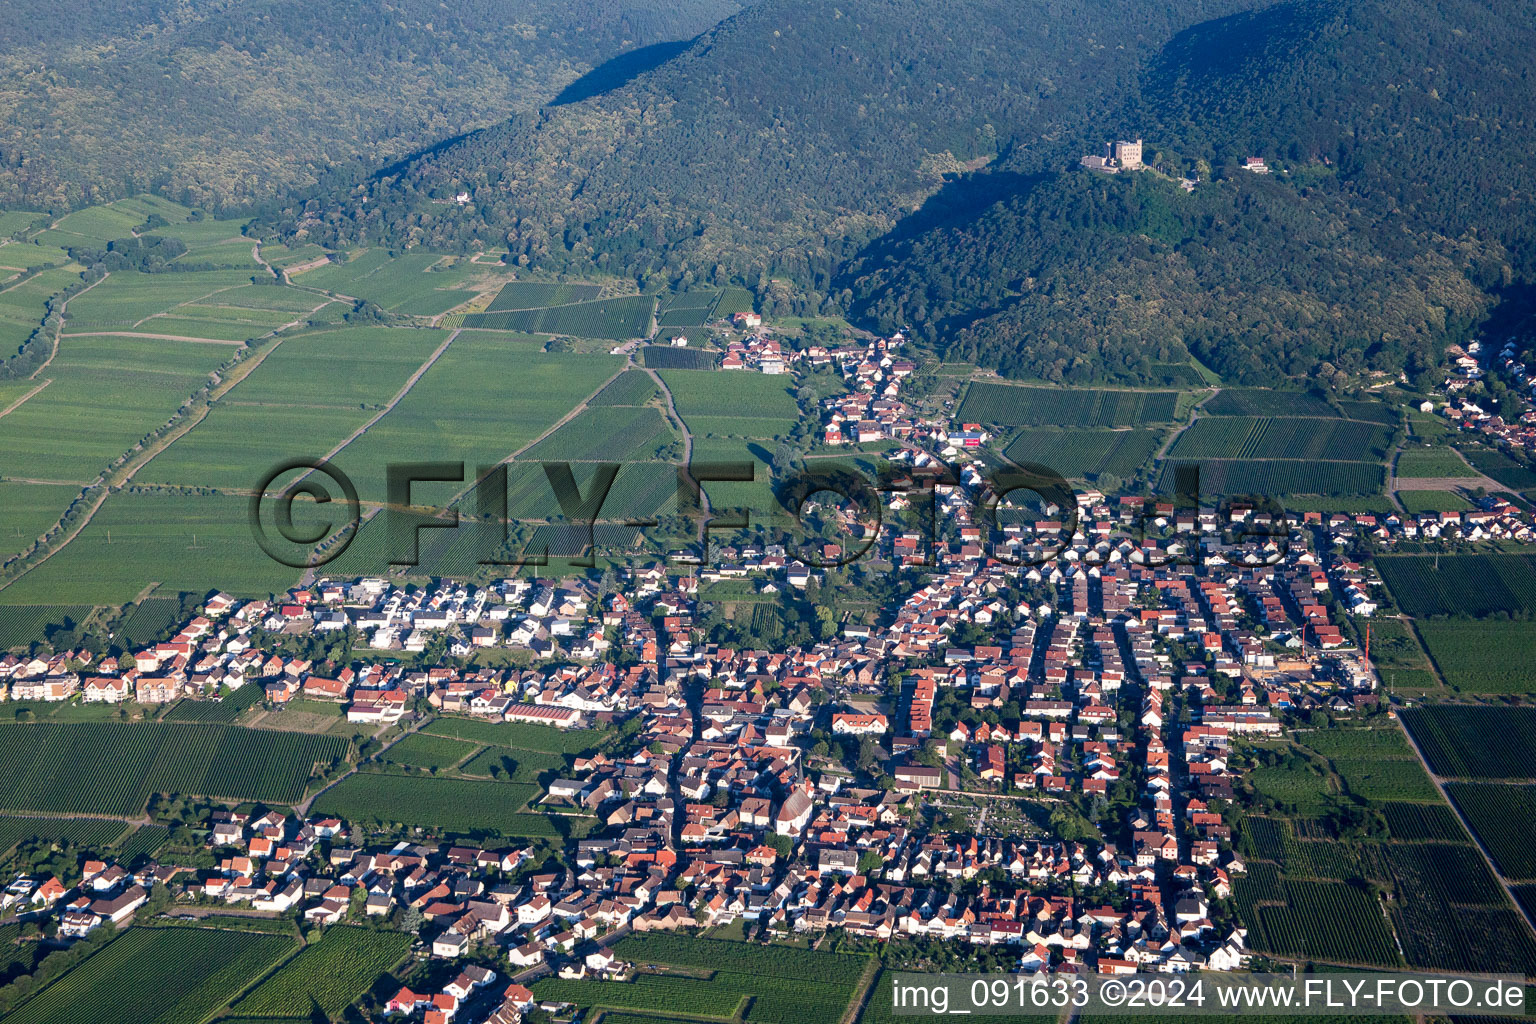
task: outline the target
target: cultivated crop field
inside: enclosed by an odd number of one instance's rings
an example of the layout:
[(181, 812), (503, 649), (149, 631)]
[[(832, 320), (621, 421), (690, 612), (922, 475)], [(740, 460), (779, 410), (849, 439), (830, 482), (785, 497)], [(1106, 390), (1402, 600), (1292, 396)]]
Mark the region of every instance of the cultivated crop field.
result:
[(1379, 803), (1378, 808), (1383, 814), (1393, 839), (1406, 842), (1427, 841), (1462, 842), (1466, 841), (1466, 833), (1450, 808), (1441, 803), (1393, 802)]
[(653, 379), (642, 370), (632, 369), (622, 373), (593, 398), (589, 404), (593, 406), (643, 406), (659, 395), (659, 391)]
[(1015, 462), (1031, 462), (1048, 467), (1067, 478), (1092, 479), (1106, 472), (1124, 479), (1133, 475), (1148, 464), (1158, 444), (1159, 436), (1151, 430), (1056, 430), (1028, 428), (1019, 432), (1006, 448), (1004, 454)]
[(519, 456), (521, 460), (535, 461), (552, 460), (620, 462), (655, 458), (666, 453), (676, 437), (663, 414), (655, 407), (609, 406), (588, 408)]
[(465, 261), (443, 270), (428, 269), (442, 264), (443, 255), (428, 253), (406, 253), (394, 255), (383, 249), (372, 249), (344, 263), (332, 263), (306, 271), (293, 277), (296, 283), (371, 301), (387, 311), (433, 317), (464, 302), (476, 294), (459, 286), (485, 272)]
[(536, 786), (517, 783), (370, 773), (353, 774), (320, 796), (313, 807), (316, 813), (329, 814), (353, 821), (409, 824), (457, 834), (499, 834), (507, 836), (553, 837), (556, 833), (544, 815), (524, 812), (523, 807), (540, 792)]
[(1492, 857), (1499, 870), (1506, 878), (1518, 880), (1536, 879), (1536, 851), (1530, 839), (1536, 832), (1536, 787), (1488, 783), (1452, 783), (1447, 786), (1448, 792)]
[(1504, 452), (1489, 448), (1477, 447), (1467, 447), (1464, 453), (1474, 469), (1514, 490), (1524, 490), (1536, 488), (1536, 469), (1511, 457)]
[(1280, 955), (1352, 963), (1400, 966), (1401, 962), (1377, 901), (1366, 892), (1341, 882), (1285, 880), (1285, 905), (1257, 905), (1255, 925), (1248, 939), (1251, 948)]
[(1379, 424), (1333, 418), (1213, 417), (1200, 418), (1181, 434), (1169, 453), (1172, 458), (1207, 459), (1290, 459), (1369, 462), (1384, 459), (1391, 442), (1391, 430)]
[(957, 420), (1013, 426), (1042, 426), (1121, 427), (1170, 422), (1174, 420), (1178, 391), (1114, 391), (1091, 389), (1046, 388), (998, 384), (979, 381), (972, 383), (956, 416)]
[(1453, 491), (1437, 490), (1397, 490), (1397, 496), (1405, 511), (1410, 514), (1430, 512), (1441, 513), (1467, 511), (1475, 507), (1470, 501)]
[(1164, 494), (1174, 491), (1175, 467), (1180, 464), (1199, 466), (1201, 494), (1244, 496), (1279, 496), (1291, 494), (1326, 495), (1361, 495), (1380, 494), (1385, 482), (1385, 467), (1375, 463), (1286, 460), (1224, 460), (1209, 459), (1196, 462), (1165, 460), (1158, 487)]
[(312, 942), (242, 999), (235, 1008), (238, 1014), (288, 1016), (313, 1004), (330, 1019), (338, 1019), (344, 1010), (362, 996), (382, 974), (392, 969), (408, 952), (413, 936), (403, 932), (382, 931), (334, 925), (318, 941)]
[[(596, 390), (623, 364), (617, 356), (530, 353), (501, 346), (495, 339), (466, 334), (459, 337), (405, 395), (398, 405), (337, 455), (334, 462), (353, 477), (364, 500), (385, 499), (384, 473), (389, 462), (465, 461), (468, 475), (478, 466), (498, 463), (549, 427)], [(465, 485), (419, 485), (413, 490), (427, 505), (463, 489)], [(518, 382), (514, 390), (507, 388), (509, 379)]]
[(1373, 561), (1401, 610), (1412, 617), (1459, 615), (1483, 617), (1495, 612), (1526, 613), (1536, 609), (1536, 555), (1468, 554), (1379, 556)]
[(598, 339), (624, 340), (649, 336), (655, 300), (652, 296), (624, 296), (579, 303), (520, 310), (466, 314), (463, 326)]
[(565, 282), (543, 282), (515, 281), (504, 284), (487, 308), (488, 312), (523, 310), (583, 302), (597, 299), (601, 292), (601, 286), (596, 284)]
[(169, 631), (179, 624), (181, 602), (175, 597), (150, 597), (138, 603), (117, 631), (123, 642), (136, 648), (145, 646), (166, 638)]
[(491, 746), (485, 748), (457, 769), (462, 774), (530, 784), (539, 782), (540, 776), (546, 773), (557, 775), (565, 773), (570, 765), (566, 755)]
[(691, 348), (679, 348), (666, 345), (649, 345), (642, 347), (640, 353), (642, 362), (646, 367), (654, 369), (708, 370), (716, 367), (718, 356), (716, 351)]
[[(0, 592), (0, 604), (96, 603), (121, 605), (134, 599), (150, 582), (160, 583), (164, 592), (204, 592), (217, 587), (238, 595), (263, 596), (283, 591), (293, 584), (300, 572), (269, 559), (254, 541), (248, 522), (248, 499), (229, 495), (201, 495), (156, 491), (124, 491), (114, 493), (74, 540)], [(295, 523), (308, 528), (310, 513), (296, 504)]]
[(51, 818), (5, 815), (0, 815), (0, 853), (7, 853), (24, 840), (35, 838), (56, 842), (67, 842), (83, 850), (100, 854), (124, 835), (128, 828), (123, 821), (79, 817)]
[(663, 370), (660, 374), (673, 395), (679, 414), (691, 428), (695, 417), (742, 417), (763, 420), (782, 420), (786, 424), (780, 433), (788, 433), (801, 414), (791, 392), (791, 386), (784, 377), (737, 371)]
[(418, 732), (405, 737), (391, 746), (380, 755), (382, 759), (391, 763), (435, 770), (451, 767), (474, 753), (477, 748), (475, 744)]
[(65, 329), (66, 333), (109, 329), (133, 326), (146, 318), (185, 304), (205, 299), (228, 290), (249, 286), (251, 275), (247, 272), (225, 270), (221, 271), (182, 271), (148, 274), (131, 271), (116, 271), (96, 285), (69, 300)]
[(1506, 707), (1438, 704), (1401, 710), (1400, 716), (1424, 754), (1433, 771), (1443, 777), (1474, 779), (1536, 779), (1536, 707)]
[(604, 732), (588, 729), (561, 730), (551, 727), (519, 723), (502, 723), (462, 718), (441, 717), (427, 724), (421, 731), (430, 735), (445, 736), (480, 743), (550, 753), (580, 754), (596, 748), (604, 737)]
[(52, 383), (0, 420), (0, 450), (4, 450), (6, 476), (54, 481), (89, 482), (148, 433), (166, 422), (232, 353), (223, 346), (118, 337), (64, 338), (45, 375)]
[(289, 953), (294, 941), (288, 936), (208, 929), (135, 927), (125, 932), (19, 1008), (6, 1019), (22, 1024), (140, 1024), (151, 1020), (161, 1024), (198, 1024)]
[(1396, 475), (1400, 478), (1434, 478), (1477, 477), (1476, 471), (1470, 468), (1454, 449), (1441, 447), (1422, 449), (1406, 449), (1399, 454), (1395, 468)]
[(1475, 848), (1465, 844), (1387, 844), (1383, 849), (1390, 866), (1398, 899), (1390, 906), (1395, 929), (1411, 966), (1455, 970), (1478, 970), (1529, 973), (1536, 969), (1536, 941)]
[(866, 957), (667, 935), (648, 935), (643, 939), (625, 939), (618, 944), (617, 955), (646, 964), (658, 964), (712, 972), (707, 978), (688, 975), (642, 974), (627, 982), (596, 982), (544, 979), (533, 984), (536, 997), (568, 1001), (581, 1005), (720, 1018), (734, 1017), (743, 1001), (752, 998), (744, 1020), (766, 1024), (801, 1024), (806, 1020), (836, 1021), (846, 1009), (859, 976), (869, 963)]
[(38, 485), (8, 482), (0, 482), (0, 552), (13, 553), (25, 550), (42, 534), (56, 523), (71, 503), (79, 496), (81, 488), (71, 485)]
[(1212, 416), (1274, 416), (1297, 417), (1335, 417), (1339, 412), (1322, 398), (1308, 393), (1254, 389), (1223, 388), (1202, 406), (1202, 413)]
[(1536, 663), (1527, 656), (1536, 644), (1536, 623), (1525, 621), (1499, 621), (1419, 620), (1417, 625), (1429, 654), (1450, 686), (1464, 692), (1478, 694), (1519, 694), (1536, 692)]
[(337, 762), (345, 756), (350, 745), (343, 738), (218, 725), (186, 725), (143, 723), (43, 723), (0, 727), (0, 761), (12, 767), (0, 784), (0, 807), (10, 810), (66, 813), (138, 814), (151, 794), (161, 792), (291, 804), (301, 799), (316, 766)]
[(80, 624), (92, 610), (91, 605), (15, 605), (0, 607), (0, 651), (29, 646), (32, 642), (44, 640), (49, 627), (63, 626), (68, 619)]

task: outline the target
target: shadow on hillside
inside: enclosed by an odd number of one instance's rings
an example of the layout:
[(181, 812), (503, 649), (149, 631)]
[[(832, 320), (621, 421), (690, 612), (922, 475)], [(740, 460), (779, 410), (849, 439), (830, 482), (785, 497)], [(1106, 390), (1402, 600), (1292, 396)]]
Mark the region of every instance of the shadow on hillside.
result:
[(652, 44), (620, 55), (598, 66), (569, 84), (547, 105), (552, 107), (579, 102), (624, 86), (641, 75), (667, 62), (690, 47), (694, 43), (692, 39)]

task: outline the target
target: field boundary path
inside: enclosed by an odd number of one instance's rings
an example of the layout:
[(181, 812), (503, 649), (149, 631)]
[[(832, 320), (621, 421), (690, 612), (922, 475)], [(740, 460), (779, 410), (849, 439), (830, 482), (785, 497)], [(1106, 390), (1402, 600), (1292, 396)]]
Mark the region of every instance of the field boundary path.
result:
[(3, 417), (13, 411), (48, 386), (53, 381), (50, 379), (44, 379), (43, 381), (6, 407), (0, 410), (0, 417)]
[(383, 754), (397, 743), (409, 736), (414, 734), (436, 717), (429, 715), (420, 717), (397, 736), (384, 744), (370, 756), (354, 763), (348, 770), (327, 783), (292, 808), (300, 818), (308, 818), (310, 808), (319, 797), (345, 779), (359, 772), (363, 765), (375, 761)]
[(407, 380), (399, 390), (383, 408), (325, 455), (323, 459), (330, 460), (363, 434), (397, 406), (397, 405), (435, 363), (459, 335), (462, 329), (456, 329), (450, 335)]
[(1520, 914), (1532, 934), (1536, 936), (1536, 923), (1531, 913), (1515, 896), (1511, 883), (1500, 871), (1481, 838), (1448, 792), (1443, 778), (1436, 773), (1408, 727), (1398, 718), (1398, 725), (1421, 762), (1443, 800), (1448, 804), (1466, 832), (1472, 839), (1480, 854), (1510, 902)]
[[(669, 418), (674, 421), (684, 443), (683, 465), (689, 480), (698, 491), (702, 521), (707, 523), (711, 512), (711, 507), (707, 494), (698, 481), (693, 478), (690, 469), (693, 450), (693, 438), (685, 422), (677, 412), (673, 395), (664, 380), (655, 369), (647, 366), (640, 367), (656, 383), (666, 404)], [(633, 364), (632, 354), (629, 362)]]

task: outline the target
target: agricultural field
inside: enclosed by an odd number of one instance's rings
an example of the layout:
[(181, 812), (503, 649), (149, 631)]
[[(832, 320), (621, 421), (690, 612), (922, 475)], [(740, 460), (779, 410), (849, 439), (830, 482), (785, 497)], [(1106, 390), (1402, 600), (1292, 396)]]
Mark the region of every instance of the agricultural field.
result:
[(544, 774), (561, 775), (568, 771), (569, 763), (565, 755), (491, 746), (483, 749), (474, 757), (460, 766), (458, 772), (465, 775), (476, 776), (521, 783), (537, 783)]
[(540, 838), (556, 836), (553, 823), (542, 814), (524, 812), (523, 807), (540, 792), (536, 786), (517, 783), (370, 773), (353, 774), (320, 796), (313, 808), (316, 813), (335, 815), (350, 821), (406, 824), (462, 835), (494, 834)]
[(579, 303), (520, 310), (467, 314), (464, 318), (464, 327), (486, 328), (619, 341), (650, 336), (655, 300), (652, 296), (624, 296)]
[(1229, 417), (1210, 416), (1198, 419), (1179, 436), (1169, 453), (1172, 459), (1287, 459), (1372, 462), (1384, 459), (1391, 442), (1391, 430), (1379, 424), (1333, 418)]
[(478, 749), (476, 744), (418, 732), (405, 737), (381, 753), (380, 759), (389, 763), (428, 769), (434, 771), (450, 767), (466, 759)]
[(677, 438), (663, 413), (654, 407), (607, 406), (588, 408), (519, 456), (522, 461), (577, 461), (626, 462), (655, 459), (669, 454)]
[(381, 249), (372, 249), (343, 263), (332, 263), (290, 276), (296, 284), (370, 301), (390, 312), (433, 317), (467, 301), (476, 293), (468, 287), (485, 276), (485, 269), (462, 261), (444, 269), (431, 269), (443, 265), (444, 257), (440, 254), (414, 252), (395, 255)]
[(131, 271), (116, 271), (92, 287), (69, 299), (64, 333), (107, 330), (135, 326), (149, 317), (238, 288), (250, 285), (251, 273), (232, 270), (217, 271), (182, 271), (148, 274)]
[(487, 308), (487, 312), (522, 310), (578, 303), (597, 299), (601, 292), (601, 285), (587, 283), (514, 281), (503, 285)]
[(1419, 618), (1434, 616), (1468, 616), (1480, 618), (1499, 612), (1515, 615), (1536, 610), (1536, 555), (1477, 554), (1411, 555), (1378, 556), (1373, 563), (1404, 614)]
[(623, 372), (592, 399), (589, 405), (596, 407), (629, 406), (643, 406), (659, 396), (659, 390), (654, 380), (642, 370), (632, 369)]
[(198, 1024), (237, 995), (255, 977), (261, 976), (291, 951), (294, 940), (287, 936), (213, 929), (136, 927), (125, 932), (14, 1011), (6, 1020), (20, 1024), (165, 1024)]
[(1397, 897), (1389, 909), (1410, 966), (1452, 970), (1508, 971), (1519, 974), (1536, 971), (1536, 941), (1475, 848), (1469, 845), (1417, 844), (1388, 844), (1382, 848), (1389, 864)]
[(153, 824), (139, 825), (130, 835), (118, 842), (115, 850), (117, 859), (131, 867), (139, 858), (152, 856), (169, 838), (170, 830), (167, 826)]
[(7, 477), (87, 483), (96, 479), (106, 468), (151, 431), (163, 425), (233, 352), (224, 346), (119, 337), (65, 338), (45, 372), (51, 384), (0, 419), (0, 448), (5, 451)]
[(68, 622), (81, 623), (93, 610), (91, 605), (16, 605), (12, 606), (0, 606), (0, 651), (28, 647), (32, 642), (42, 642), (52, 627), (63, 626)]
[(139, 813), (152, 793), (171, 793), (291, 804), (300, 800), (317, 767), (337, 763), (348, 754), (349, 743), (342, 738), (216, 725), (99, 723), (0, 725), (0, 759), (13, 768), (0, 783), (0, 809), (49, 813), (133, 815)]
[[(489, 338), (461, 334), (391, 411), (336, 456), (335, 463), (352, 476), (364, 501), (385, 499), (384, 472), (390, 462), (464, 461), (467, 475), (477, 466), (496, 464), (532, 440), (602, 386), (623, 364), (617, 356), (531, 353), (510, 349)], [(425, 504), (442, 501), (469, 485), (417, 485), (412, 492)], [(508, 391), (506, 380), (519, 382), (515, 394)]]
[(800, 411), (792, 393), (792, 384), (785, 377), (738, 371), (662, 370), (660, 374), (672, 394), (679, 414), (692, 432), (703, 433), (695, 430), (693, 424), (696, 418), (747, 418), (763, 422), (779, 420), (784, 426), (769, 437), (788, 433), (799, 419)]
[(1337, 417), (1339, 411), (1322, 398), (1309, 393), (1256, 389), (1223, 388), (1201, 407), (1202, 414), (1213, 416), (1232, 416), (1255, 417), (1273, 416), (1288, 417)]
[(1481, 447), (1468, 447), (1462, 450), (1469, 463), (1479, 472), (1514, 490), (1521, 491), (1536, 488), (1536, 469), (1498, 450)]
[(1124, 480), (1148, 465), (1159, 441), (1159, 435), (1149, 430), (1055, 430), (1027, 428), (1015, 435), (1003, 453), (1014, 462), (1031, 462), (1048, 467), (1064, 477), (1074, 479), (1094, 479), (1107, 472)]
[(1477, 477), (1477, 472), (1469, 467), (1455, 449), (1444, 447), (1419, 449), (1405, 449), (1398, 456), (1395, 467), (1395, 474), (1399, 479), (1432, 478)]
[(1428, 652), (1446, 681), (1454, 690), (1472, 694), (1522, 694), (1536, 692), (1536, 665), (1526, 656), (1536, 643), (1536, 623), (1515, 621), (1420, 620), (1417, 625)]
[(1536, 852), (1530, 840), (1536, 832), (1536, 787), (1489, 783), (1452, 783), (1447, 786), (1448, 792), (1494, 861), (1501, 874), (1512, 880), (1536, 880)]
[(262, 258), (275, 267), (285, 269), (327, 257), (327, 250), (313, 243), (304, 243), (293, 248), (278, 242), (263, 242), (260, 250)]
[(717, 351), (691, 348), (679, 348), (666, 345), (646, 345), (640, 350), (641, 360), (646, 367), (654, 369), (677, 370), (711, 370), (716, 368), (719, 357)]
[[(400, 328), (342, 328), (285, 338), (247, 377), (224, 395), (203, 421), (148, 463), (136, 478), (142, 481), (234, 489), (252, 489), (269, 468), (283, 458), (322, 456), (377, 414), (448, 336), (446, 332)], [(252, 445), (252, 437), (271, 438), (268, 444)]]
[(1400, 715), (1435, 774), (1448, 778), (1504, 780), (1536, 779), (1536, 707), (1525, 707), (1439, 704), (1401, 710)]
[(1281, 460), (1222, 460), (1210, 459), (1180, 463), (1172, 459), (1164, 461), (1158, 487), (1163, 494), (1174, 491), (1175, 469), (1180, 464), (1197, 466), (1200, 472), (1201, 493), (1206, 495), (1271, 497), (1298, 494), (1330, 496), (1371, 495), (1381, 494), (1385, 481), (1385, 468), (1381, 465), (1369, 462)]
[(17, 553), (26, 549), (44, 533), (55, 525), (69, 506), (81, 494), (81, 489), (73, 485), (39, 485), (0, 481), (0, 552)]
[(1122, 427), (1171, 422), (1175, 419), (1178, 391), (1121, 391), (1030, 387), (978, 381), (971, 383), (955, 419), (1008, 426)]
[(536, 997), (625, 1010), (680, 1013), (696, 1017), (731, 1018), (748, 998), (751, 1002), (744, 1019), (748, 1024), (802, 1024), (805, 1020), (835, 1021), (845, 1012), (861, 973), (869, 966), (868, 958), (785, 947), (756, 945), (673, 935), (659, 934), (621, 941), (615, 949), (618, 956), (647, 964), (710, 972), (707, 978), (692, 974), (641, 974), (627, 982), (601, 982), (543, 979), (532, 985)]
[(116, 631), (124, 643), (135, 648), (143, 647), (167, 638), (170, 631), (180, 625), (181, 601), (174, 597), (150, 597), (138, 603)]
[(1404, 842), (1436, 841), (1445, 842), (1466, 842), (1466, 833), (1453, 811), (1443, 803), (1418, 803), (1390, 801), (1378, 804), (1394, 840)]
[(129, 826), (118, 820), (80, 817), (49, 818), (6, 815), (0, 815), (0, 853), (7, 853), (23, 841), (35, 838), (57, 843), (67, 843), (86, 851), (102, 853), (124, 836)]
[(1279, 808), (1287, 813), (1306, 814), (1321, 814), (1326, 808), (1326, 798), (1333, 790), (1333, 782), (1314, 765), (1304, 762), (1293, 765), (1257, 765), (1246, 774), (1256, 792), (1274, 801)]
[(595, 749), (607, 735), (599, 730), (582, 729), (562, 730), (551, 727), (519, 723), (502, 723), (462, 718), (440, 717), (427, 724), (421, 731), (425, 734), (450, 737), (479, 743), (552, 753), (581, 754)]
[(1332, 760), (1333, 767), (1351, 794), (1370, 801), (1385, 800), (1413, 800), (1432, 801), (1438, 798), (1437, 792), (1418, 759), (1411, 754), (1407, 757), (1396, 758), (1335, 756)]
[[(285, 590), (297, 580), (300, 572), (267, 558), (255, 542), (248, 523), (248, 499), (234, 496), (126, 490), (112, 494), (78, 536), (48, 559), (0, 591), (0, 604), (62, 604), (79, 603), (126, 604), (153, 582), (167, 592), (205, 592), (216, 587), (241, 596), (265, 596)], [(307, 529), (311, 512), (296, 503), (295, 524)]]
[(264, 695), (260, 685), (245, 685), (220, 700), (197, 699), (184, 699), (175, 704), (164, 717), (163, 721), (217, 723), (233, 723), (242, 713), (259, 703)]
[(1412, 514), (1431, 512), (1439, 513), (1468, 511), (1474, 509), (1474, 505), (1463, 496), (1452, 491), (1438, 490), (1397, 490), (1397, 497), (1406, 512)]
[(1378, 615), (1372, 620), (1371, 659), (1382, 678), (1393, 691), (1406, 690), (1433, 690), (1439, 687), (1430, 662), (1409, 626), (1400, 620)]
[(1284, 882), (1285, 903), (1278, 905), (1258, 904), (1247, 943), (1256, 950), (1284, 956), (1352, 963), (1396, 966), (1402, 964), (1377, 900), (1365, 891), (1341, 882), (1288, 880)]
[(302, 1012), (307, 1005), (316, 1008), (328, 1019), (340, 1019), (344, 1010), (364, 995), (380, 976), (394, 968), (405, 956), (413, 938), (410, 934), (334, 925), (239, 1001), (234, 1012), (254, 1016), (287, 1016)]

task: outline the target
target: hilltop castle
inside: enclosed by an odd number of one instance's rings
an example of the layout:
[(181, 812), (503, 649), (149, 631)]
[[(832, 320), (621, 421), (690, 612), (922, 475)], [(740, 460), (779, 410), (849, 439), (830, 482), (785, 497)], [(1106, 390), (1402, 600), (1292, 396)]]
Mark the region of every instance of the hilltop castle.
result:
[(1081, 160), (1081, 166), (1106, 173), (1117, 173), (1123, 170), (1136, 170), (1143, 166), (1143, 144), (1140, 138), (1133, 142), (1122, 140), (1106, 145), (1104, 155), (1084, 155)]

